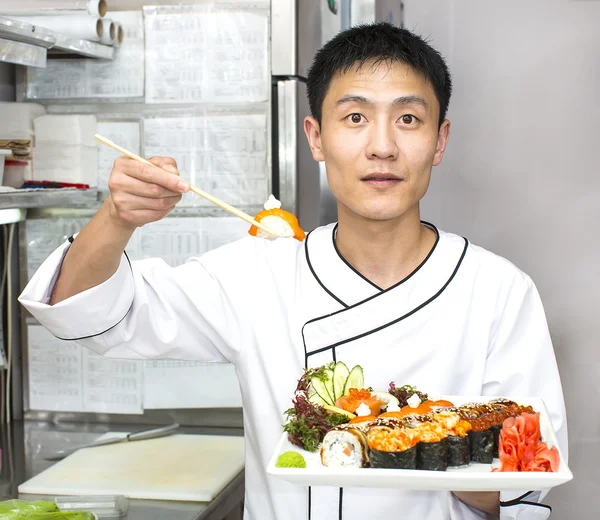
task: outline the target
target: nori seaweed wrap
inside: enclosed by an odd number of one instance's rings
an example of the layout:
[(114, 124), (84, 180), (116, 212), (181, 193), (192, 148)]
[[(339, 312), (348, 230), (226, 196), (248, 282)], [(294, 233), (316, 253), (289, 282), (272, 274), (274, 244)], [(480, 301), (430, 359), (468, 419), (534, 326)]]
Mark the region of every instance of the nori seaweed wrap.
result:
[(448, 464), (448, 449), (447, 438), (445, 438), (440, 441), (434, 442), (420, 442), (417, 446), (417, 469), (436, 471), (446, 471)]
[(480, 463), (490, 464), (493, 462), (494, 440), (494, 436), (491, 429), (479, 431), (470, 431), (468, 435), (469, 436), (471, 460)]
[(494, 437), (494, 448), (493, 453), (494, 457), (498, 457), (499, 441), (500, 432), (502, 429), (504, 421), (510, 417), (516, 417), (524, 413), (534, 413), (532, 406), (524, 406), (505, 398), (498, 398), (490, 401), (486, 406), (487, 418)]
[(448, 466), (453, 467), (457, 467), (469, 465), (471, 459), (470, 444), (468, 435), (464, 436), (454, 435), (447, 436), (448, 456)]
[(406, 418), (408, 425), (413, 428), (419, 439), (419, 443), (417, 446), (417, 469), (437, 471), (446, 471), (447, 467), (447, 463), (448, 451), (446, 439), (448, 432), (443, 423), (434, 419), (434, 414), (427, 414), (425, 415), (417, 415)]
[(385, 452), (373, 449), (370, 450), (370, 459), (372, 468), (403, 469), (416, 469), (417, 450), (417, 446), (414, 446), (406, 450), (402, 451)]
[(417, 449), (417, 438), (414, 431), (403, 422), (392, 420), (381, 419), (371, 424), (367, 434), (367, 441), (370, 452), (370, 462), (372, 468), (405, 469), (416, 469)]
[(447, 447), (448, 453), (447, 462), (448, 466), (455, 467), (469, 465), (471, 460), (468, 433), (472, 428), (470, 423), (460, 417), (455, 408), (447, 408), (432, 412), (432, 416), (434, 421), (441, 424), (447, 437)]
[(486, 404), (478, 403), (464, 405), (457, 410), (461, 418), (469, 422), (473, 429), (468, 433), (469, 439), (471, 460), (475, 462), (490, 464), (493, 462), (494, 441), (494, 435), (491, 429), (493, 412), (492, 408)]
[(491, 429), (493, 436), (493, 456), (496, 458), (500, 457), (499, 456), (499, 439), (500, 433), (502, 429), (502, 425), (494, 425), (489, 429)]

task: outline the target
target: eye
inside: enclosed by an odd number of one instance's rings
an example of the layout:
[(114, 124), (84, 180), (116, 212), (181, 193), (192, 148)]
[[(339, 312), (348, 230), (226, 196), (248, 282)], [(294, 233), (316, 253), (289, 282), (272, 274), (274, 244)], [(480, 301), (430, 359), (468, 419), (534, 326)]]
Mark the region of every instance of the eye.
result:
[(409, 125), (413, 124), (418, 119), (414, 116), (409, 114), (407, 114), (401, 117), (402, 123)]
[(363, 117), (361, 114), (357, 113), (353, 113), (346, 117), (351, 122), (355, 124), (358, 124), (362, 122), (363, 118)]

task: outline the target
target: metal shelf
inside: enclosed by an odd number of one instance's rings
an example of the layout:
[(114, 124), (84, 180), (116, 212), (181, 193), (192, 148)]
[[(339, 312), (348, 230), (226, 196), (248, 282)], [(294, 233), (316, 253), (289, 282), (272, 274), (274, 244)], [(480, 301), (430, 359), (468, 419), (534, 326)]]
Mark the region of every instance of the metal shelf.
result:
[(55, 57), (74, 56), (112, 60), (115, 53), (114, 47), (86, 40), (72, 39), (44, 28), (0, 16), (0, 60), (27, 66), (46, 67), (46, 56)]
[(69, 56), (81, 56), (91, 58), (113, 60), (115, 51), (114, 47), (105, 45), (95, 42), (85, 40), (71, 39), (61, 35), (53, 33), (56, 38), (56, 43), (52, 48), (48, 49), (48, 56), (62, 57)]
[(55, 35), (49, 31), (23, 22), (0, 16), (0, 37), (10, 40), (26, 43), (47, 49), (55, 45), (56, 41)]
[(46, 48), (17, 41), (8, 40), (0, 37), (0, 61), (20, 65), (33, 67), (46, 68), (47, 51)]
[(86, 207), (97, 202), (98, 196), (96, 189), (81, 190), (73, 188), (62, 188), (58, 189), (19, 189), (0, 192), (0, 209), (17, 208), (67, 207), (74, 207), (81, 206)]

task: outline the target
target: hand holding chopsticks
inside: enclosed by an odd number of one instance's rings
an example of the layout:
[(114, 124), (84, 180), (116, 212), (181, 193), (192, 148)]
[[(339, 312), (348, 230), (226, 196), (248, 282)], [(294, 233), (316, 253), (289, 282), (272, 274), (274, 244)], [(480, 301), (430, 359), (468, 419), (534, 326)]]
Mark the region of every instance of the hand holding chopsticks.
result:
[[(190, 184), (190, 190), (209, 201), (227, 211), (275, 237), (277, 237), (276, 233), (253, 218), (251, 216), (206, 192)], [(136, 161), (153, 166), (157, 168), (161, 168), (147, 160), (125, 149), (108, 139), (96, 133), (95, 139), (109, 147)], [(174, 174), (163, 168), (162, 169), (170, 174)]]

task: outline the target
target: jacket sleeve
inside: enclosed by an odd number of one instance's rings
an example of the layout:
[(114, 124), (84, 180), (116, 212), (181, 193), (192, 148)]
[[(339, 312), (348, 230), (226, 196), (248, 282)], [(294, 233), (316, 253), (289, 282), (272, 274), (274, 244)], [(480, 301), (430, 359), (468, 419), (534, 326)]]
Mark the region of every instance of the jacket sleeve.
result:
[[(59, 274), (63, 259), (70, 244), (66, 242), (42, 264), (18, 299), (39, 322), (58, 338), (75, 341), (103, 356), (118, 358), (141, 359), (173, 358), (206, 362), (234, 362), (243, 347), (243, 326), (231, 304), (233, 300), (244, 303), (244, 287), (240, 287), (237, 294), (231, 294), (231, 287), (225, 292), (221, 283), (204, 266), (202, 259), (193, 259), (174, 269), (159, 258), (130, 262), (125, 253), (115, 274), (103, 283), (52, 306), (49, 305), (51, 294)], [(234, 256), (230, 253), (222, 255), (224, 263)], [(217, 250), (210, 253), (213, 257), (222, 253)]]
[[(482, 394), (491, 396), (524, 397), (537, 397), (543, 400), (548, 411), (562, 457), (561, 463), (567, 463), (568, 453), (566, 413), (560, 377), (544, 310), (538, 291), (530, 278), (519, 271), (506, 295), (499, 304), (496, 323), (490, 341), (484, 376)], [(550, 507), (539, 503), (548, 491), (521, 490), (511, 492), (505, 491), (501, 492), (501, 519), (529, 519), (548, 518), (551, 512)]]

